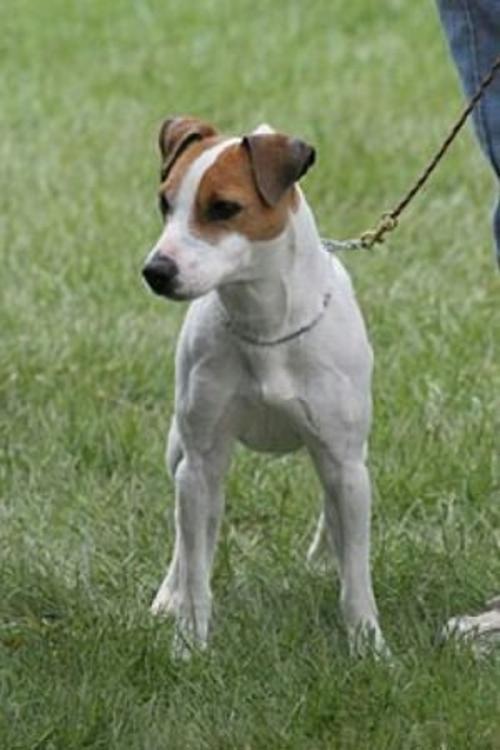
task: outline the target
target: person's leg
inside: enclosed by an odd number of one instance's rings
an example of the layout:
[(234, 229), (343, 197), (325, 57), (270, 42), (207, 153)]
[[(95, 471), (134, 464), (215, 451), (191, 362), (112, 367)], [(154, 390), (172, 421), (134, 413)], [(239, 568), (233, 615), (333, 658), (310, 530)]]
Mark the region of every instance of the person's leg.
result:
[[(465, 93), (469, 97), (475, 93), (482, 79), (490, 69), (494, 61), (500, 54), (500, 12), (498, 0), (437, 0), (441, 21), (446, 34), (452, 55), (459, 73)], [(500, 72), (475, 109), (473, 116), (475, 131), (482, 149), (489, 161), (498, 179), (500, 180)], [(493, 226), (498, 261), (500, 264), (500, 203), (495, 210)]]
[[(441, 21), (466, 95), (470, 98), (478, 88), (482, 79), (489, 71), (494, 61), (500, 54), (500, 10), (498, 0), (437, 0)], [(497, 177), (500, 181), (500, 72), (475, 108), (473, 115), (474, 128), (479, 142)], [(443, 632), (444, 636), (472, 637), (480, 640), (480, 648), (485, 647), (485, 640), (491, 642), (500, 636), (500, 597), (487, 603), (486, 609), (480, 615), (455, 617), (449, 620)], [(497, 253), (497, 259), (500, 265), (500, 201), (494, 213), (493, 229)]]

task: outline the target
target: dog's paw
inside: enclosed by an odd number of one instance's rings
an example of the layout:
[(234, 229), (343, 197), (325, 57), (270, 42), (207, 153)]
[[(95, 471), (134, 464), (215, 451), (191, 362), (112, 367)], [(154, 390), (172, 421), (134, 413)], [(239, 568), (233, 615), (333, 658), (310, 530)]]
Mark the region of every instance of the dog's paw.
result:
[(393, 655), (386, 642), (378, 625), (371, 623), (364, 623), (354, 628), (349, 628), (348, 633), (349, 649), (351, 656), (358, 658), (372, 657), (378, 661), (385, 662), (391, 666), (394, 662)]
[(192, 622), (177, 620), (172, 644), (171, 653), (173, 660), (185, 662), (190, 661), (194, 654), (206, 651), (208, 644), (207, 640), (198, 636), (194, 631)]
[(151, 614), (156, 617), (167, 617), (173, 615), (175, 612), (175, 605), (174, 598), (171, 591), (167, 588), (162, 586), (157, 593), (150, 607)]
[(190, 597), (184, 592), (177, 590), (172, 590), (170, 586), (162, 584), (151, 606), (150, 610), (153, 615), (160, 618), (172, 617), (175, 621), (175, 629), (172, 647), (172, 656), (177, 660), (185, 661), (191, 658), (193, 651), (204, 651), (207, 646), (211, 606), (210, 601), (193, 604)]

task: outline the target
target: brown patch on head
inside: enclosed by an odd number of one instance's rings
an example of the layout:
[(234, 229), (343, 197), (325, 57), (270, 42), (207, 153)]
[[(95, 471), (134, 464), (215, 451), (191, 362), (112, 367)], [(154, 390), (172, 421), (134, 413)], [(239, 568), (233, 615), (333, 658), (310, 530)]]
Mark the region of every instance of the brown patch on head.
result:
[[(298, 155), (294, 140), (278, 134), (251, 136), (223, 151), (212, 166), (207, 169), (200, 182), (196, 198), (193, 228), (199, 234), (215, 242), (228, 232), (238, 232), (253, 241), (269, 240), (279, 235), (285, 228), (290, 210), (296, 210), (297, 198), (294, 182), (308, 169), (303, 167), (291, 169), (290, 161), (296, 163)], [(255, 149), (249, 148), (248, 140), (267, 139), (256, 144)], [(269, 188), (264, 196), (260, 185), (263, 179)], [(307, 156), (310, 164), (312, 148), (308, 151)], [(305, 156), (305, 150), (300, 156), (303, 163)], [(255, 150), (259, 151), (256, 164)]]
[(190, 145), (216, 135), (216, 130), (212, 125), (196, 118), (184, 116), (178, 116), (165, 119), (161, 126), (158, 139), (160, 151), (163, 159), (161, 178), (165, 180), (176, 161), (180, 156)]
[(161, 182), (158, 193), (160, 209), (165, 218), (174, 202), (184, 176), (192, 163), (207, 149), (218, 143), (221, 139), (211, 125), (189, 117), (179, 117), (165, 120), (160, 130), (159, 137), (159, 144), (163, 159), (161, 174)]

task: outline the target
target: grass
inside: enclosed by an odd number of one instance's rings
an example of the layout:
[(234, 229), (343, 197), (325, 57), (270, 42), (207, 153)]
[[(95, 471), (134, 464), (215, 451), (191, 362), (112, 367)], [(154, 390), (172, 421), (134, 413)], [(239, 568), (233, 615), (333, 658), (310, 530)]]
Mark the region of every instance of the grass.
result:
[(155, 141), (158, 124), (168, 112), (189, 112), (208, 118), (230, 132), (242, 132), (264, 120), (317, 144), (320, 160), (304, 184), (325, 235), (351, 236), (366, 228), (405, 191), (459, 109), (460, 93), (432, 4), (330, 0), (299, 2), (105, 0), (69, 3), (58, 0), (7, 0), (0, 6), (2, 213), (0, 392), (0, 747), (9, 750), (87, 748), (169, 750), (302, 748), (445, 750), (500, 748), (499, 659), (476, 661), (468, 648), (436, 647), (436, 631), (451, 614), (474, 609), (500, 588), (499, 331), (498, 279), (492, 257), (488, 210), (493, 196), (491, 178), (470, 133), (463, 136), (389, 243), (371, 256), (346, 257), (368, 323), (376, 354), (375, 411), (370, 460), (375, 486), (373, 568), (382, 624), (397, 658), (396, 666), (349, 660), (338, 610), (336, 580), (309, 573), (302, 564), (318, 506), (317, 486), (304, 456), (274, 460), (238, 451), (228, 483), (228, 508), (214, 576), (216, 608), (213, 648), (182, 667), (170, 658), (171, 625), (151, 621), (147, 608), (167, 561), (172, 538), (166, 515), (173, 496), (163, 470), (164, 434), (172, 406), (173, 350), (185, 308), (152, 299), (139, 282), (140, 263), (160, 230), (154, 198), (158, 168)]

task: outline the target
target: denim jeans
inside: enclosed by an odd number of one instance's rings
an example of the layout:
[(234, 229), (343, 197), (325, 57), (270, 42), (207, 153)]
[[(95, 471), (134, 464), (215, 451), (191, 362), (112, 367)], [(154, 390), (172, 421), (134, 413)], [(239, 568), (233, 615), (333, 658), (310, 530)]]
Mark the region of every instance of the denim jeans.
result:
[[(481, 80), (491, 67), (496, 57), (500, 55), (500, 0), (437, 0), (441, 21), (445, 31), (453, 58), (457, 67), (467, 97), (472, 96), (477, 89)], [(500, 180), (500, 70), (473, 113), (474, 129), (482, 149), (493, 169), (498, 180)], [(500, 201), (494, 211), (493, 226), (498, 262), (500, 265)]]

